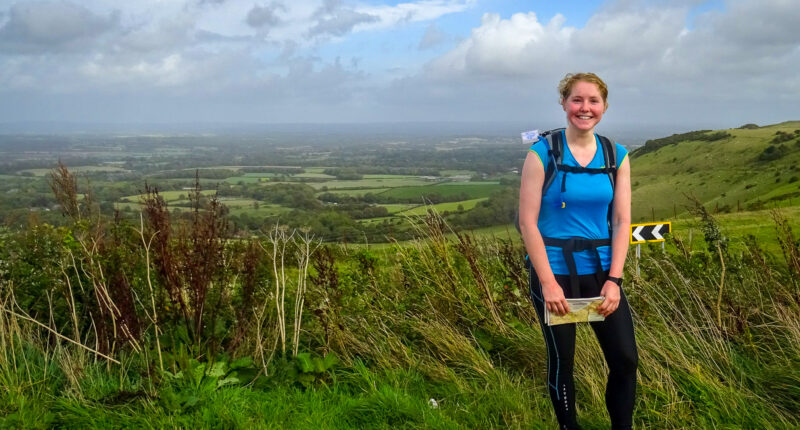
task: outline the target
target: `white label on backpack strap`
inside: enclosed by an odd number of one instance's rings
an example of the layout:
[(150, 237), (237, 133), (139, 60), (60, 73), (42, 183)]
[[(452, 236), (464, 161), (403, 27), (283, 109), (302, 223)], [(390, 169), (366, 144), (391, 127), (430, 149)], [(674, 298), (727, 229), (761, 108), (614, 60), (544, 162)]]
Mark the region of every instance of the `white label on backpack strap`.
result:
[(538, 130), (532, 130), (530, 131), (526, 131), (521, 133), (522, 142), (525, 144), (531, 144), (539, 140), (539, 134)]

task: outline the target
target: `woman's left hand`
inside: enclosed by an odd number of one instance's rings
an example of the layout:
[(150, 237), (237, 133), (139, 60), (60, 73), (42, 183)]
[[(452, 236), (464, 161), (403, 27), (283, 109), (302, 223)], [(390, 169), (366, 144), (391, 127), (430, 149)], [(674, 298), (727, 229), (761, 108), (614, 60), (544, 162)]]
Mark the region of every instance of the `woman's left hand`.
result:
[(620, 298), (621, 300), (620, 288), (617, 284), (611, 281), (606, 281), (600, 293), (605, 299), (597, 309), (597, 312), (605, 317), (607, 317), (615, 311), (616, 311), (619, 306)]

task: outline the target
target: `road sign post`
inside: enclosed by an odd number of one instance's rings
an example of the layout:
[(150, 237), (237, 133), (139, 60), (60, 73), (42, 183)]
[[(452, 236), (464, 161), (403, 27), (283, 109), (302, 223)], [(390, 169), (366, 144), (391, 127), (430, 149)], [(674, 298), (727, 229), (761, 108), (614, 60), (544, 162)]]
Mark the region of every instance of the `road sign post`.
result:
[(630, 239), (630, 244), (637, 244), (636, 253), (636, 271), (637, 277), (640, 276), (639, 260), (641, 256), (641, 244), (648, 242), (661, 242), (662, 248), (663, 250), (665, 241), (664, 235), (671, 232), (671, 222), (667, 221), (662, 222), (656, 222), (635, 224), (631, 224)]

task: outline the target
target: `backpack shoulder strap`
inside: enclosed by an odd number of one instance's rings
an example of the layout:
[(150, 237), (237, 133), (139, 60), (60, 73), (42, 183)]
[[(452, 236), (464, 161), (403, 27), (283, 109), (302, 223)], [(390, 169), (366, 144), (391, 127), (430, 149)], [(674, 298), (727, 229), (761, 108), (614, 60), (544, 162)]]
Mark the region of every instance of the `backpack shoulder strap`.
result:
[(556, 129), (548, 131), (543, 134), (547, 146), (549, 158), (549, 162), (545, 171), (545, 176), (542, 189), (542, 195), (544, 195), (553, 182), (558, 170), (558, 166), (563, 163), (564, 147), (563, 149), (564, 142), (562, 132), (563, 129)]
[(617, 160), (617, 151), (616, 144), (606, 137), (598, 134), (598, 138), (602, 146), (603, 150), (605, 167), (611, 169), (608, 174), (613, 190), (615, 189), (617, 166), (616, 164)]
[[(607, 173), (612, 187), (612, 196), (615, 191), (617, 168), (617, 151), (616, 144), (606, 137), (601, 135), (597, 135), (598, 139), (600, 142), (603, 150), (605, 167), (609, 169)], [(607, 215), (607, 220), (609, 233), (609, 237), (613, 237), (613, 225), (612, 221), (613, 203), (613, 196), (612, 201), (609, 205)]]

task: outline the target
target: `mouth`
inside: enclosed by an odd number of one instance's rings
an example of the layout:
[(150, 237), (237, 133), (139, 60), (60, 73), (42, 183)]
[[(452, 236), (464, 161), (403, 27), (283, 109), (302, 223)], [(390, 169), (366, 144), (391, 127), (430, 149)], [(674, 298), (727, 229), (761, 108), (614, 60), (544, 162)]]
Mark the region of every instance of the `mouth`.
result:
[(582, 115), (583, 116), (578, 116), (579, 119), (584, 120), (589, 120), (593, 118), (592, 116), (588, 116)]

